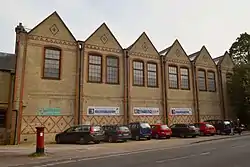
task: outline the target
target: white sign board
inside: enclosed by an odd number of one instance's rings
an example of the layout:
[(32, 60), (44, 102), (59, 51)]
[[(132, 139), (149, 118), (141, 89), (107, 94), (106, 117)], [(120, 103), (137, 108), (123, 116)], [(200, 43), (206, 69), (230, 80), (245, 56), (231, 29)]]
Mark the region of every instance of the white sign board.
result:
[(172, 116), (178, 115), (176, 116), (181, 115), (192, 115), (192, 109), (190, 108), (170, 108), (169, 116), (170, 115), (174, 115)]
[(160, 112), (159, 108), (152, 108), (138, 107), (134, 107), (133, 110), (133, 115), (159, 115), (160, 113)]
[(119, 107), (99, 107), (89, 106), (87, 109), (87, 115), (120, 115), (120, 112)]

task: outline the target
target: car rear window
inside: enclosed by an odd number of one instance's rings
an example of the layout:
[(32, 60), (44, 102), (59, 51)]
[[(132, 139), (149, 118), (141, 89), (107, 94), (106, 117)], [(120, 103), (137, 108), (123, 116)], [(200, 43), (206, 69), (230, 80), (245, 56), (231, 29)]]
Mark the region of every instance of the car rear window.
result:
[(168, 129), (170, 128), (166, 125), (161, 125), (161, 129), (164, 130)]
[(92, 127), (93, 131), (100, 131), (101, 129), (101, 127), (99, 126), (94, 126)]
[(149, 124), (147, 123), (142, 123), (139, 125), (143, 128), (151, 128)]
[(120, 125), (119, 130), (124, 131), (129, 131), (129, 128), (125, 126), (121, 126)]
[(210, 124), (206, 124), (206, 127), (212, 127), (214, 126)]

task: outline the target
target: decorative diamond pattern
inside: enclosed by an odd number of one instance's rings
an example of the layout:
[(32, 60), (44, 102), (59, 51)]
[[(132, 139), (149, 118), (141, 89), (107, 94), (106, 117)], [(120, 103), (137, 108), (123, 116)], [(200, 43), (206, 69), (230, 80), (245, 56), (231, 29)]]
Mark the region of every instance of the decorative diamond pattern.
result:
[(146, 122), (150, 124), (163, 123), (163, 118), (164, 120), (163, 116), (133, 116), (131, 121), (129, 122)]
[(101, 36), (100, 40), (101, 40), (103, 44), (106, 44), (108, 41), (108, 39), (106, 35), (105, 34)]
[(169, 116), (168, 119), (168, 124), (170, 125), (178, 123), (194, 123), (195, 119), (193, 115), (189, 116)]
[(148, 46), (146, 42), (145, 41), (142, 45), (142, 49), (146, 52), (148, 50)]
[(90, 122), (90, 124), (94, 125), (98, 125), (113, 124), (124, 124), (124, 119), (123, 117), (125, 116), (91, 116), (83, 115), (82, 120), (83, 123)]
[(58, 26), (57, 28), (56, 24), (53, 24), (50, 28), (51, 33), (54, 35), (56, 35), (59, 31)]
[(223, 118), (219, 115), (200, 115), (200, 121), (202, 121), (214, 119), (221, 119)]
[(178, 48), (176, 51), (176, 55), (178, 58), (181, 54), (180, 50)]
[(73, 125), (73, 117), (71, 116), (23, 116), (22, 121), (21, 130), (21, 134), (35, 134), (36, 132), (36, 127), (39, 126), (44, 126), (45, 128), (45, 133), (56, 133), (64, 131), (64, 130), (72, 125)]

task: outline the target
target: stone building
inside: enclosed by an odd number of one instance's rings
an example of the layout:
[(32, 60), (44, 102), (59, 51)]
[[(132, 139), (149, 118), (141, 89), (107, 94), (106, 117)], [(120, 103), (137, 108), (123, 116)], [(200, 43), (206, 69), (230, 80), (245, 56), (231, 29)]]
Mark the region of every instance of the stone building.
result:
[(170, 125), (174, 123), (190, 123), (207, 119), (228, 117), (229, 107), (226, 92), (226, 75), (232, 72), (233, 64), (227, 53), (221, 57), (219, 61), (212, 59), (204, 45), (200, 51), (188, 56), (178, 40), (159, 53), (145, 32), (141, 34), (135, 42), (129, 47), (124, 49), (119, 43), (105, 22), (84, 41), (77, 41), (58, 14), (54, 12), (31, 30), (27, 32), (20, 23), (16, 29), (16, 60), (14, 94), (14, 98), (9, 104), (9, 111), (18, 111), (18, 122), (13, 139), (18, 142), (31, 142), (35, 140), (35, 126), (45, 126), (46, 142), (53, 141), (55, 134), (60, 132), (75, 124), (124, 124), (134, 121), (145, 121), (149, 123), (166, 123)]

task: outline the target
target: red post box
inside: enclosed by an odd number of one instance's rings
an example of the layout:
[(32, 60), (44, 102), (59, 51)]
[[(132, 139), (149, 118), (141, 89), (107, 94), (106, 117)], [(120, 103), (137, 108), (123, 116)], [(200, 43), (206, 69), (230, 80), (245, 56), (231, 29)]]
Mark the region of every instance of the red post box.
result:
[(36, 153), (43, 154), (44, 154), (44, 127), (36, 127), (37, 131), (37, 136), (36, 149)]

